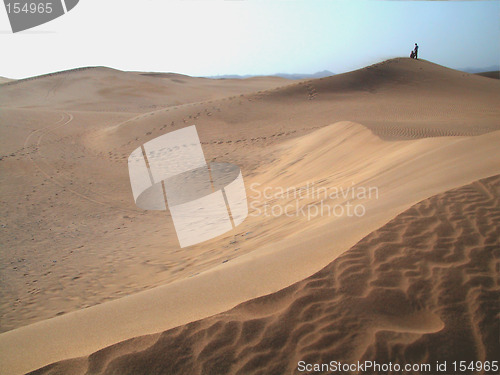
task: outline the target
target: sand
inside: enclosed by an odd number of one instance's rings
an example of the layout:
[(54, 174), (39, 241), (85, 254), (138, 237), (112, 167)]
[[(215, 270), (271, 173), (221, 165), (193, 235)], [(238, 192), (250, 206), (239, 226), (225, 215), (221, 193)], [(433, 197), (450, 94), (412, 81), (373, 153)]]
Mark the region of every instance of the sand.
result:
[[(64, 359), (84, 356), (108, 346), (137, 336), (142, 338), (106, 351), (111, 359), (133, 351), (153, 350), (157, 337), (142, 337), (185, 325), (226, 311), (243, 302), (266, 295), (274, 302), (290, 286), (343, 259), (374, 233), (413, 205), (432, 196), (500, 173), (498, 106), (500, 87), (498, 81), (452, 70), (421, 60), (395, 59), (348, 74), (279, 86), (273, 79), (236, 82), (227, 92), (207, 89), (209, 99), (196, 97), (194, 86), (208, 83), (194, 78), (180, 105), (166, 95), (165, 106), (146, 113), (145, 103), (161, 98), (150, 89), (160, 77), (107, 70), (103, 68), (69, 72), (0, 87), (0, 98), (9, 104), (0, 112), (2, 158), (0, 162), (3, 212), (2, 225), (2, 279), (0, 353), (0, 373), (24, 373)], [(130, 195), (125, 158), (139, 145), (166, 132), (196, 123), (207, 159), (234, 163), (241, 166), (253, 213), (265, 203), (256, 201), (251, 184), (260, 184), (257, 190), (267, 187), (353, 187), (376, 186), (381, 194), (378, 199), (355, 198), (352, 202), (366, 205), (364, 217), (281, 217), (252, 216), (228, 235), (179, 251), (169, 214), (136, 210)], [(421, 311), (400, 308), (400, 326), (405, 318), (417, 333), (441, 332), (446, 323), (430, 301)], [(273, 315), (264, 325), (281, 337), (300, 327), (301, 315), (284, 328), (270, 322), (294, 303), (294, 295), (284, 302), (270, 303), (237, 320), (242, 323)], [(193, 355), (190, 369), (195, 373), (214, 361), (209, 339), (200, 341), (196, 354), (206, 343), (208, 363)], [(268, 366), (288, 366), (305, 353), (298, 348), (283, 351), (280, 359)], [(231, 374), (248, 365), (244, 356), (239, 363), (228, 357), (224, 364)], [(28, 95), (22, 85), (32, 85), (47, 96)], [(86, 360), (71, 361), (75, 373), (86, 367)], [(369, 247), (384, 249), (385, 240), (377, 237)], [(439, 242), (441, 236), (429, 229), (428, 243)], [(257, 83), (277, 87), (252, 93)], [(300, 204), (318, 204), (318, 197), (307, 197)], [(189, 335), (179, 348), (190, 350)], [(381, 297), (399, 302), (389, 291)], [(466, 345), (476, 349), (482, 337)], [(360, 350), (347, 353), (352, 358), (364, 354)], [(258, 373), (258, 366), (245, 368), (248, 373)], [(223, 314), (209, 319), (223, 319), (216, 326), (225, 325)], [(163, 350), (165, 360), (177, 355)], [(360, 333), (373, 332), (359, 324)], [(169, 85), (161, 80), (159, 92)], [(261, 356), (276, 357), (271, 350)], [(330, 203), (346, 203), (344, 197)], [(486, 228), (499, 230), (487, 221)], [(236, 345), (231, 353), (244, 348)], [(477, 230), (489, 239), (484, 229)]]
[(241, 80), (236, 79), (218, 80), (192, 77), (173, 73), (158, 74), (152, 73), (126, 72), (104, 67), (81, 68), (13, 81), (2, 87), (3, 105), (10, 107), (25, 108), (111, 112), (131, 112), (142, 113), (183, 104), (214, 99), (271, 88), (286, 84), (288, 80), (277, 77), (258, 77)]
[[(0, 88), (0, 99), (3, 106), (0, 112), (0, 144), (2, 204), (2, 245), (10, 251), (5, 253), (3, 275), (7, 281), (1, 291), (0, 305), (3, 312), (0, 322), (0, 332), (130, 294), (175, 279), (186, 261), (174, 243), (168, 255), (164, 252), (164, 241), (175, 236), (171, 228), (153, 228), (151, 224), (164, 215), (138, 210), (130, 199), (130, 186), (126, 164), (128, 149), (121, 152), (106, 147), (102, 150), (92, 147), (96, 140), (104, 140), (101, 135), (110, 126), (150, 111), (150, 105), (163, 107), (180, 102), (185, 105), (201, 100), (272, 87), (287, 81), (280, 78), (254, 78), (246, 80), (212, 80), (167, 74), (159, 78), (145, 74), (121, 72), (105, 68), (87, 68), (19, 81)], [(145, 242), (130, 246), (130, 239), (138, 235), (128, 229), (138, 217), (152, 215), (141, 227)], [(120, 256), (122, 247), (129, 249)], [(150, 238), (161, 232), (161, 237)], [(126, 236), (118, 240), (122, 233)]]
[(0, 84), (2, 84), (14, 81), (15, 80), (4, 77), (0, 77)]
[[(418, 203), (366, 237), (319, 272), (278, 292), (246, 302), (226, 312), (154, 335), (135, 338), (99, 351), (90, 356), (51, 365), (33, 374), (287, 374), (297, 373), (300, 360), (311, 365), (335, 361), (349, 364), (368, 361), (398, 364), (432, 364), (435, 373), (435, 363), (446, 359), (451, 367), (452, 361), (497, 361), (500, 346), (497, 335), (499, 328), (497, 303), (500, 297), (498, 279), (500, 220), (500, 174), (434, 196)], [(419, 371), (407, 371), (406, 374), (419, 374)]]

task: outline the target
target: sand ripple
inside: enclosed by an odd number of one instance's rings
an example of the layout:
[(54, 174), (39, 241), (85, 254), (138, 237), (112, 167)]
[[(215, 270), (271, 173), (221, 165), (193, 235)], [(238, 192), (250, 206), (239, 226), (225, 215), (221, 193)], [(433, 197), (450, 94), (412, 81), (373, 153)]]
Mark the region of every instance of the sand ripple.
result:
[(498, 282), (500, 259), (500, 174), (432, 197), (415, 205), (369, 235), (318, 273), (279, 292), (246, 302), (227, 312), (154, 335), (137, 338), (105, 348), (85, 358), (59, 362), (32, 373), (37, 374), (83, 373), (100, 374), (285, 374), (297, 373), (297, 363), (301, 360), (312, 363), (339, 361), (375, 360), (382, 363), (433, 363), (438, 360), (496, 360), (500, 350), (498, 338), (500, 288)]

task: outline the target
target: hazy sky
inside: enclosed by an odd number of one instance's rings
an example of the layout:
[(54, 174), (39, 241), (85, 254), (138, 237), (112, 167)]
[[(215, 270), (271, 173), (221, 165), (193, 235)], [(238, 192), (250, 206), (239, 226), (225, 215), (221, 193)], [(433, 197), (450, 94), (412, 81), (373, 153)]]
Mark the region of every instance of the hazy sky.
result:
[(102, 65), (124, 70), (176, 72), (191, 75), (298, 73), (311, 73), (326, 69), (338, 73), (351, 70), (392, 57), (408, 56), (416, 41), (420, 46), (420, 57), (452, 68), (485, 67), (500, 64), (500, 1), (410, 1), (306, 0), (302, 1), (264, 0), (229, 1), (217, 0), (189, 1), (163, 0), (81, 0), (79, 4), (67, 14), (51, 22), (21, 33), (12, 34), (5, 9), (0, 7), (0, 43), (2, 54), (0, 62), (0, 76), (19, 78), (83, 66)]

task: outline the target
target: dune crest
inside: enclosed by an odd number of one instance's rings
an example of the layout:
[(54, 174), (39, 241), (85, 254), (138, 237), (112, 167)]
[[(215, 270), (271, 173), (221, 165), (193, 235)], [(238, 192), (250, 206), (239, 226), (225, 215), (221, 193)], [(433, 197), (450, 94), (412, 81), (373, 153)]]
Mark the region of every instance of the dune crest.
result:
[[(321, 187), (377, 186), (382, 194), (381, 199), (370, 199), (347, 196), (326, 200), (331, 204), (363, 203), (367, 212), (363, 217), (334, 216), (322, 215), (311, 220), (303, 215), (289, 216), (285, 215), (277, 216), (251, 215), (236, 231), (236, 245), (241, 247), (241, 255), (197, 275), (146, 291), (0, 334), (0, 348), (5, 358), (19, 365), (36, 367), (40, 360), (50, 361), (83, 355), (128, 338), (160, 331), (177, 326), (221, 312), (249, 299), (275, 292), (316, 272), (352, 246), (362, 238), (413, 204), (428, 196), (484, 176), (499, 173), (500, 157), (495, 151), (500, 139), (500, 131), (474, 137), (445, 137), (400, 141), (382, 140), (363, 125), (342, 121), (297, 139), (290, 140), (277, 145), (270, 163), (257, 169), (254, 174), (246, 179), (247, 189), (257, 181), (261, 188), (281, 186), (301, 187), (309, 181)], [(199, 245), (202, 249), (219, 248), (228, 240), (233, 238), (231, 234)], [(312, 195), (300, 200), (300, 205), (317, 204), (319, 197)], [(12, 349), (20, 346), (32, 348), (21, 359)], [(260, 200), (253, 207), (257, 209), (268, 201)], [(248, 191), (250, 203), (252, 208), (252, 194)], [(64, 332), (72, 332), (71, 338)]]
[[(318, 273), (283, 290), (242, 304), (229, 311), (158, 334), (134, 339), (106, 348), (87, 357), (53, 364), (31, 374), (84, 374), (88, 372), (95, 374), (207, 374), (286, 374), (295, 372), (300, 361), (307, 363), (327, 363), (333, 360), (348, 363), (370, 360), (380, 363), (434, 363), (445, 359), (450, 363), (454, 361), (495, 360), (500, 347), (497, 337), (499, 327), (494, 306), (500, 297), (500, 288), (496, 281), (495, 266), (500, 258), (498, 243), (500, 208), (500, 174), (437, 195), (418, 203), (366, 237)], [(264, 311), (268, 313), (257, 316), (253, 313)]]
[[(274, 293), (283, 294), (283, 288), (312, 276), (368, 235), (413, 205), (432, 196), (500, 173), (499, 81), (459, 72), (422, 60), (394, 59), (362, 69), (326, 78), (293, 83), (285, 87), (271, 79), (214, 81), (177, 75), (155, 75), (100, 68), (74, 70), (1, 85), (0, 138), (0, 181), (4, 219), (0, 241), (9, 250), (1, 253), (0, 271), (7, 287), (0, 290), (0, 372), (23, 373), (60, 360), (84, 356), (128, 339), (164, 331), (229, 310), (245, 301)], [(243, 173), (250, 205), (250, 216), (232, 232), (180, 251), (169, 213), (139, 210), (133, 203), (126, 161), (132, 150), (160, 135), (195, 124), (208, 162), (225, 162), (238, 165)], [(385, 335), (387, 331), (415, 335), (440, 332), (447, 320), (430, 308), (401, 310), (406, 313), (393, 319), (384, 311), (371, 311), (378, 321), (371, 328), (373, 335)], [(332, 206), (363, 205), (363, 215), (313, 214), (323, 203)], [(252, 311), (256, 320), (289, 309), (289, 300), (281, 299), (279, 304), (265, 303)], [(407, 300), (405, 281), (388, 292), (403, 308)], [(295, 194), (265, 197), (265, 192), (275, 193), (282, 188)], [(364, 187), (377, 189), (373, 196), (360, 194)], [(321, 196), (323, 191), (340, 191), (336, 196)], [(490, 190), (477, 185), (489, 197)], [(152, 343), (144, 338), (145, 348)]]
[(87, 111), (108, 112), (143, 113), (189, 103), (222, 98), (232, 95), (237, 95), (275, 87), (288, 84), (288, 80), (276, 77), (254, 78), (247, 80), (243, 83), (238, 80), (215, 80), (170, 73), (151, 73), (127, 72), (105, 67), (85, 67), (17, 80), (8, 80), (0, 77), (0, 84), (4, 84), (1, 91), (3, 106), (17, 108)]

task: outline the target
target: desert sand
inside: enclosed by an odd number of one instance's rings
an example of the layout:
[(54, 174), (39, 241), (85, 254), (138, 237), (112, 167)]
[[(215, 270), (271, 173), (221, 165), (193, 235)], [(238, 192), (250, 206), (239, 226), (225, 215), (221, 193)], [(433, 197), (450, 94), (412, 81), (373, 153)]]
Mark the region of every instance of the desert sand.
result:
[[(2, 228), (0, 373), (20, 374), (73, 357), (40, 373), (124, 373), (294, 373), (299, 359), (317, 361), (333, 357), (343, 361), (370, 358), (410, 361), (455, 358), (490, 359), (497, 348), (491, 332), (498, 332), (497, 307), (491, 302), (498, 298), (497, 263), (499, 242), (498, 179), (500, 172), (499, 81), (453, 70), (422, 60), (394, 59), (353, 72), (315, 80), (296, 82), (273, 78), (215, 81), (191, 77), (120, 72), (105, 68), (75, 70), (0, 86)], [(131, 196), (126, 160), (131, 150), (163, 133), (193, 124), (197, 126), (207, 160), (236, 163), (242, 169), (251, 210), (245, 222), (224, 236), (184, 249), (179, 248), (169, 213), (137, 210)], [(267, 187), (321, 188), (377, 187), (378, 197), (336, 197), (329, 204), (363, 204), (367, 211), (362, 217), (255, 215), (269, 203), (284, 205), (297, 201), (292, 196), (266, 201), (255, 198)], [(465, 341), (444, 353), (436, 350), (445, 343), (453, 343), (458, 335)], [(319, 196), (301, 198), (300, 205), (319, 204)]]
[(2, 84), (14, 81), (14, 80), (4, 77), (1, 77), (0, 75), (0, 84)]
[(499, 325), (496, 306), (500, 297), (497, 276), (493, 271), (498, 268), (500, 223), (500, 174), (433, 196), (413, 206), (367, 236), (319, 272), (278, 292), (243, 303), (232, 310), (161, 333), (132, 339), (101, 350), (87, 357), (64, 361), (37, 371), (32, 374), (152, 374), (296, 374), (299, 360), (310, 364), (327, 363), (333, 360), (343, 363), (363, 362), (429, 364), (438, 361), (472, 361), (497, 359), (500, 348), (497, 336)]

